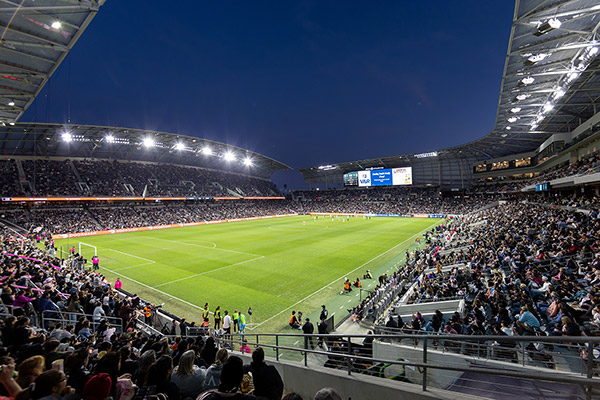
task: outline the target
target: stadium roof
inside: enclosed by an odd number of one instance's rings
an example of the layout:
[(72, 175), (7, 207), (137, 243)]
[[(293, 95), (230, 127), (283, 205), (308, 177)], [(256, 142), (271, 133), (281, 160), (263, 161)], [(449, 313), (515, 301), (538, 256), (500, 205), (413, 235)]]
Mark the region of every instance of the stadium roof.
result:
[(340, 163), (327, 166), (305, 168), (300, 170), (308, 181), (315, 181), (322, 177), (373, 167), (397, 167), (411, 164), (430, 157), (457, 158), (470, 163), (480, 160), (502, 157), (534, 150), (553, 134), (570, 132), (597, 113), (597, 102), (600, 97), (600, 77), (598, 73), (600, 62), (600, 38), (598, 32), (600, 25), (600, 3), (596, 0), (517, 0), (515, 10), (499, 99), (495, 126), (491, 133), (481, 139), (467, 144), (428, 153), (403, 155)]
[(290, 167), (269, 157), (242, 148), (210, 140), (169, 133), (126, 128), (99, 126), (31, 123), (18, 123), (13, 126), (0, 126), (0, 154), (6, 157), (16, 156), (59, 157), (75, 157), (142, 161), (196, 166), (246, 174), (269, 179), (275, 171), (292, 169)]
[(106, 0), (25, 0), (19, 1), (1, 0), (0, 8), (0, 124), (15, 123), (31, 104), (51, 76), (55, 71)]

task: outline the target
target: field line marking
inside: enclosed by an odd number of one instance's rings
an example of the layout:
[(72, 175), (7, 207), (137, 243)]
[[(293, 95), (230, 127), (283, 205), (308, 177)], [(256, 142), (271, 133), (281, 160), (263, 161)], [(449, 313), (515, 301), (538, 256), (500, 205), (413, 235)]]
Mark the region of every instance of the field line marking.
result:
[(159, 287), (177, 282), (178, 282), (196, 277), (214, 272), (225, 269), (242, 264), (250, 262), (264, 258), (264, 256), (260, 256), (253, 259), (247, 260), (218, 268), (189, 276), (160, 284), (155, 287)]
[[(263, 256), (256, 254), (249, 253), (237, 251), (236, 250), (224, 249), (216, 247), (216, 243), (214, 247), (204, 246), (202, 245), (177, 241), (169, 240), (160, 238), (156, 238), (148, 236), (143, 236), (144, 238), (158, 240), (175, 243), (185, 245), (199, 247), (209, 249), (222, 251), (240, 254), (253, 256), (256, 257), (263, 257)], [(215, 243), (213, 242), (209, 242), (213, 244)]]
[(114, 271), (120, 271), (137, 267), (146, 265), (150, 265), (154, 263), (148, 262), (146, 263), (137, 264), (125, 267), (115, 269)]
[(424, 232), (429, 230), (432, 227), (439, 223), (439, 221), (432, 224), (426, 228), (414, 235), (401, 242), (382, 253), (378, 255), (351, 271), (346, 273), (340, 277), (334, 280), (330, 283), (303, 298), (292, 305), (282, 310), (276, 314), (256, 325), (256, 327), (249, 329), (252, 330), (275, 318), (285, 312), (291, 309), (302, 302), (320, 292), (325, 289), (329, 286), (342, 279), (346, 276), (362, 268), (366, 265), (377, 259), (398, 247), (412, 239), (420, 235)]
[(109, 248), (105, 248), (103, 249), (115, 252), (128, 256), (133, 257), (147, 261), (150, 263), (156, 263), (156, 261), (145, 258), (128, 253), (117, 250), (116, 250)]
[(160, 290), (145, 284), (127, 276), (105, 267), (100, 267), (116, 275), (118, 275), (130, 281), (152, 290), (160, 293), (170, 298), (200, 310), (205, 310), (203, 308), (179, 298)]

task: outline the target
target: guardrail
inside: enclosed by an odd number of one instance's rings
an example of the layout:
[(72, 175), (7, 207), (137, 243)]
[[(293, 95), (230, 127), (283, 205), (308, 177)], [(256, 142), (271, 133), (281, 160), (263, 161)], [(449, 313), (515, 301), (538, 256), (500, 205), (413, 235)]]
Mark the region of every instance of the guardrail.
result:
[[(405, 334), (383, 335), (315, 335), (289, 334), (248, 334), (243, 337), (236, 335), (217, 337), (218, 344), (235, 352), (250, 352), (250, 346), (259, 346), (272, 349), (277, 360), (284, 359), (299, 361), (306, 366), (317, 365), (346, 370), (350, 376), (354, 373), (381, 376), (380, 369), (395, 365), (399, 372), (394, 379), (419, 384), (424, 392), (429, 387), (447, 388), (441, 383), (454, 381), (464, 373), (477, 373), (482, 377), (493, 376), (531, 379), (558, 384), (580, 385), (586, 392), (581, 398), (591, 399), (600, 394), (600, 381), (599, 377), (600, 357), (594, 355), (600, 347), (600, 337), (477, 336), (455, 335), (415, 335)], [(558, 366), (540, 365), (544, 361), (534, 362), (544, 352), (537, 350), (540, 344), (578, 353), (580, 369), (557, 369)], [(411, 351), (409, 357), (397, 356), (407, 348)], [(574, 398), (572, 394), (565, 394), (565, 398)], [(408, 342), (409, 346), (403, 346), (402, 341)], [(479, 382), (487, 382), (483, 377)]]
[[(61, 323), (64, 326), (68, 324), (75, 324), (79, 318), (84, 317), (90, 321), (91, 325), (94, 329), (100, 322), (94, 320), (93, 314), (76, 313), (57, 310), (45, 310), (40, 314), (41, 320), (40, 326), (45, 328), (51, 324)], [(100, 319), (105, 319), (108, 323), (110, 327), (115, 328), (116, 332), (123, 332), (123, 322), (121, 318), (109, 316), (104, 316)]]

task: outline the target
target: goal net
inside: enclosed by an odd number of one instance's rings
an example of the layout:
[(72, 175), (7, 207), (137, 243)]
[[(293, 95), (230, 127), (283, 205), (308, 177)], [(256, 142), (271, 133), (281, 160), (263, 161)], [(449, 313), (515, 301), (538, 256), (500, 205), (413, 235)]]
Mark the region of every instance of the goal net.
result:
[(98, 255), (97, 252), (97, 248), (94, 246), (81, 242), (79, 242), (78, 247), (78, 253), (83, 256), (83, 258), (87, 260), (87, 263), (91, 265), (93, 257)]

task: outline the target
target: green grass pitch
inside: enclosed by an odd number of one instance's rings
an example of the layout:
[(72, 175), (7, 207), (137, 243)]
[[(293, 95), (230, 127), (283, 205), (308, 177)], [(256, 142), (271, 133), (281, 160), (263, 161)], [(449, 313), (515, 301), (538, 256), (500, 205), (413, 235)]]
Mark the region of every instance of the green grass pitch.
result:
[[(201, 308), (208, 301), (211, 312), (219, 305), (230, 313), (235, 309), (246, 311), (252, 306), (253, 314), (248, 320), (252, 332), (280, 332), (288, 329), (290, 310), (301, 310), (315, 321), (321, 304), (327, 304), (330, 313), (339, 313), (339, 319), (366, 294), (355, 289), (350, 295), (340, 295), (345, 276), (352, 281), (370, 268), (376, 277), (381, 273), (391, 271), (395, 263), (404, 259), (404, 252), (424, 230), (430, 229), (440, 221), (436, 219), (404, 218), (374, 218), (352, 217), (346, 222), (328, 217), (298, 216), (268, 219), (69, 239), (57, 241), (56, 246), (65, 250), (80, 242), (96, 246), (100, 260), (101, 271), (112, 283), (120, 276), (124, 289), (156, 304), (165, 303), (165, 309), (188, 320), (200, 322)], [(374, 281), (362, 281), (367, 288), (374, 286)], [(84, 255), (90, 260), (89, 248), (84, 248)]]

